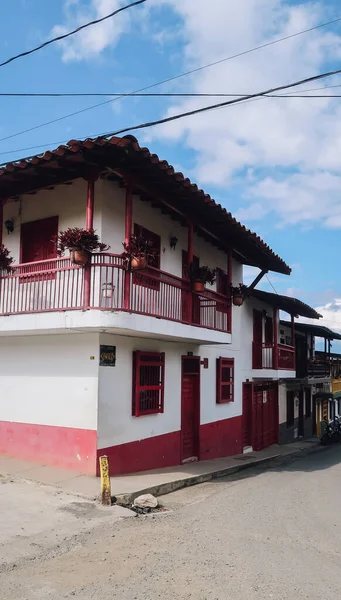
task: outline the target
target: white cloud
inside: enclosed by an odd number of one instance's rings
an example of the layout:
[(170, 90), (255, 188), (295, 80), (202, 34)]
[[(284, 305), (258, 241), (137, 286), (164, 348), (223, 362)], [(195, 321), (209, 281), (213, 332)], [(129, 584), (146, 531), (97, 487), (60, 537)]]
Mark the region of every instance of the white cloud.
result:
[[(134, 7), (117, 15), (107, 20), (90, 27), (60, 42), (62, 50), (62, 58), (65, 62), (70, 61), (78, 61), (96, 57), (100, 55), (102, 51), (108, 47), (114, 47), (118, 42), (122, 34), (126, 32), (130, 27), (131, 15), (128, 14), (130, 10), (134, 11)], [(79, 0), (66, 0), (64, 5), (65, 19), (65, 24), (53, 26), (52, 34), (55, 36), (62, 35), (90, 21), (103, 17), (129, 3), (124, 0), (91, 0), (85, 4)]]
[[(252, 221), (262, 218), (272, 211), (282, 223), (321, 223), (328, 227), (341, 227), (341, 209), (337, 194), (341, 164), (341, 106), (339, 101), (330, 98), (316, 99), (261, 99), (180, 120), (152, 130), (153, 137), (176, 141), (181, 140), (196, 153), (195, 175), (201, 183), (225, 187), (242, 178), (245, 170), (252, 173), (254, 184), (247, 191), (245, 206), (240, 208), (238, 216), (241, 220)], [(315, 25), (328, 19), (329, 15), (324, 2), (305, 2), (295, 6), (284, 0), (251, 0), (222, 2), (218, 0), (162, 0), (164, 4), (171, 6), (182, 19), (185, 43), (184, 69), (202, 65)], [(341, 37), (336, 34), (337, 28), (330, 27), (317, 30), (196, 73), (186, 79), (187, 88), (197, 92), (217, 91), (222, 92), (251, 93), (311, 76), (328, 69), (333, 61), (337, 62), (341, 55)], [(202, 99), (189, 99), (172, 106), (167, 111), (168, 115), (197, 108), (203, 105)], [(282, 173), (274, 177), (261, 175), (264, 171)], [(317, 82), (304, 87), (320, 87), (324, 82)], [(338, 83), (338, 79), (334, 78), (327, 83)]]
[(316, 311), (321, 314), (323, 318), (318, 320), (319, 321), (304, 318), (300, 318), (299, 322), (304, 322), (317, 325), (322, 325), (327, 327), (337, 332), (341, 333), (341, 298), (337, 298), (330, 302), (324, 305), (315, 307)]

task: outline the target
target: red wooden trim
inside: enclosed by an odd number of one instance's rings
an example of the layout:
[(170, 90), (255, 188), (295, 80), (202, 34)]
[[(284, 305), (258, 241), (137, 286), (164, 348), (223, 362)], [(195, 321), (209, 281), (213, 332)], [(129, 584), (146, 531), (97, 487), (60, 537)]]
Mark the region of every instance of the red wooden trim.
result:
[(273, 363), (274, 369), (277, 370), (278, 368), (278, 329), (279, 325), (278, 320), (278, 310), (276, 306), (274, 309), (273, 307), (273, 328), (274, 342)]
[[(130, 183), (126, 184), (125, 207), (125, 243), (128, 244), (132, 233), (132, 219), (133, 201), (132, 188)], [(124, 306), (127, 311), (130, 305), (131, 285), (131, 275), (127, 270), (125, 274), (124, 287)]]
[(229, 288), (231, 288), (232, 284), (233, 273), (232, 256), (232, 250), (231, 247), (228, 251), (227, 271), (227, 272)]
[(88, 179), (87, 190), (87, 194), (86, 217), (86, 229), (90, 229), (93, 228), (94, 214), (94, 202), (95, 186), (95, 182), (93, 179), (89, 180)]
[[(144, 351), (134, 351), (133, 353), (132, 402), (132, 416), (138, 417), (149, 414), (156, 414), (164, 412), (164, 396), (165, 374), (165, 353), (160, 353)], [(147, 367), (158, 367), (161, 371), (161, 381), (159, 385), (141, 385), (141, 372), (140, 370), (142, 366)], [(141, 410), (140, 399), (140, 391), (157, 391), (161, 392), (161, 401), (157, 408), (149, 408), (145, 410)], [(152, 356), (156, 357), (160, 360), (154, 362), (147, 359)]]
[[(183, 382), (184, 376), (188, 375), (196, 377), (196, 395), (197, 401), (195, 407), (196, 411), (195, 412), (194, 419), (196, 427), (196, 432), (197, 456), (200, 461), (200, 419), (201, 389), (201, 375), (200, 366), (201, 356), (191, 356), (185, 355), (181, 357), (181, 421), (180, 444), (180, 460), (182, 464), (183, 458), (183, 409), (184, 405), (183, 398), (184, 397), (183, 390)], [(199, 364), (198, 367), (198, 371), (195, 373), (184, 373), (184, 362), (187, 360), (197, 360)]]
[[(216, 389), (216, 403), (219, 404), (234, 402), (234, 358), (219, 357), (216, 364), (217, 366)], [(228, 383), (223, 381), (223, 371), (225, 368), (230, 370), (231, 374), (231, 379)], [(231, 398), (226, 399), (223, 398), (223, 389), (226, 388), (232, 388)]]
[[(291, 320), (292, 338), (292, 345), (295, 351), (296, 345), (295, 336), (295, 326), (294, 315), (291, 315)], [(296, 352), (295, 352), (294, 359), (294, 367), (296, 370)]]
[(3, 199), (0, 198), (0, 246), (2, 245), (3, 241)]

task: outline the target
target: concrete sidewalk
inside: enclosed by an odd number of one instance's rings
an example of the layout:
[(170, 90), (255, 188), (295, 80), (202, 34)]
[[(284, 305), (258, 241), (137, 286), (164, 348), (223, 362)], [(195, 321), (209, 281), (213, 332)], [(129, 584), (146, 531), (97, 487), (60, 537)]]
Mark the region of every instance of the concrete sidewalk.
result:
[[(137, 496), (143, 493), (151, 493), (157, 496), (166, 494), (178, 489), (222, 477), (272, 461), (279, 457), (292, 456), (323, 449), (316, 438), (308, 440), (303, 440), (287, 445), (280, 446), (274, 445), (261, 451), (230, 457), (181, 465), (174, 467), (121, 476), (111, 477), (111, 484), (112, 495), (116, 497), (118, 504), (128, 505)], [(0, 455), (0, 475), (8, 475), (15, 479), (21, 479), (34, 481), (44, 485), (51, 485), (59, 488), (68, 493), (94, 500), (98, 498), (100, 493), (100, 482), (99, 478), (59, 468), (34, 463)]]

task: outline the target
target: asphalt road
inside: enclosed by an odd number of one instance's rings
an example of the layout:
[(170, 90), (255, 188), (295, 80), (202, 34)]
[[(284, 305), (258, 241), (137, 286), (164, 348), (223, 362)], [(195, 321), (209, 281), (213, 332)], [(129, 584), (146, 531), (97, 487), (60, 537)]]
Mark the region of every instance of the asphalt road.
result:
[[(300, 459), (283, 461), (274, 468), (263, 470), (257, 469), (231, 481), (220, 480), (177, 492), (162, 499), (170, 511), (153, 517), (135, 517), (119, 521), (112, 520), (110, 516), (103, 523), (103, 518), (85, 535), (60, 542), (58, 548), (45, 546), (40, 555), (19, 558), (14, 564), (5, 560), (0, 577), (0, 597), (7, 600), (58, 600), (65, 598), (112, 600), (194, 599), (199, 600), (262, 600), (270, 598), (277, 600), (334, 600), (341, 597), (341, 447), (332, 447)], [(15, 542), (11, 539), (11, 553)]]

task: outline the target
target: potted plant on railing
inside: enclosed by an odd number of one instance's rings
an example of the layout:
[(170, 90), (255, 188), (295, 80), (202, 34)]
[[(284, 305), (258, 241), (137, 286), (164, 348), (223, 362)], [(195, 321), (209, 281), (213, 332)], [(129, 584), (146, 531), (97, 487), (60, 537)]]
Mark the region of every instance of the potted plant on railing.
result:
[(10, 265), (12, 265), (14, 261), (13, 257), (10, 256), (10, 251), (3, 245), (5, 244), (1, 244), (0, 247), (0, 274), (1, 276), (4, 272), (7, 274), (11, 274), (14, 268)]
[(206, 283), (212, 285), (215, 283), (217, 274), (216, 269), (212, 269), (207, 266), (193, 266), (190, 270), (190, 277), (192, 284), (193, 291), (198, 292), (202, 292), (204, 289)]
[(128, 243), (122, 243), (124, 249), (123, 258), (126, 260), (127, 268), (133, 270), (143, 269), (147, 266), (148, 262), (148, 258), (155, 256), (157, 254), (157, 250), (153, 247), (153, 243), (149, 240), (147, 240), (141, 235), (131, 235)]
[(71, 263), (84, 266), (88, 263), (91, 253), (96, 251), (101, 252), (108, 250), (110, 246), (100, 242), (99, 237), (93, 228), (87, 229), (75, 227), (59, 232), (54, 240), (57, 244), (57, 252), (58, 256), (63, 256), (68, 248), (70, 252)]
[(237, 286), (232, 288), (232, 301), (235, 306), (240, 306), (243, 304), (245, 297), (247, 288), (248, 287), (241, 283)]

